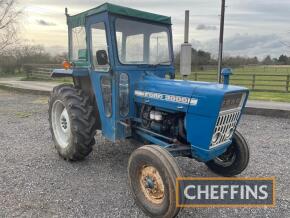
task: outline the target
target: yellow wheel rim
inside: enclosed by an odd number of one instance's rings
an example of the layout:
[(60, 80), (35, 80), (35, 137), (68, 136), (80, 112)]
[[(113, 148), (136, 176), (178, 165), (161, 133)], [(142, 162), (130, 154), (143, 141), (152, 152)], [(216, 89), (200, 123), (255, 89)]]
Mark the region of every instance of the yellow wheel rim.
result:
[(141, 189), (146, 198), (147, 199), (152, 203), (157, 204), (161, 204), (164, 199), (164, 192), (165, 192), (164, 188), (164, 184), (162, 179), (158, 171), (155, 167), (151, 166), (143, 166), (140, 172), (139, 178)]

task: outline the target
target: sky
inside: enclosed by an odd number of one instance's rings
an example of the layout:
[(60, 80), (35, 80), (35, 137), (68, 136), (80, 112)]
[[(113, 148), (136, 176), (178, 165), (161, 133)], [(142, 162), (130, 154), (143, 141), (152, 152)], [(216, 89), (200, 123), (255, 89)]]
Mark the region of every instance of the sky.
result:
[[(290, 26), (289, 22), (290, 16), (290, 0), (226, 0), (225, 32), (224, 37), (224, 52), (225, 56), (234, 55), (246, 56), (251, 57), (256, 56), (261, 59), (268, 55), (273, 57), (277, 57), (282, 54), (290, 54)], [(215, 57), (218, 52), (218, 44), (221, 0), (148, 0), (144, 1), (136, 0), (111, 0), (110, 3), (116, 4), (163, 15), (172, 16), (174, 49), (177, 50), (183, 41), (184, 25), (184, 10), (190, 10), (190, 27), (189, 38), (193, 47), (197, 49), (202, 49), (211, 52)], [(104, 3), (106, 1), (94, 0), (19, 0), (18, 7), (22, 9), (23, 13), (20, 24), (21, 26), (21, 36), (24, 40), (33, 44), (41, 44), (45, 46), (46, 50), (54, 54), (63, 52), (67, 50), (67, 31), (66, 22), (64, 14), (64, 8), (67, 7), (71, 15), (76, 14)]]

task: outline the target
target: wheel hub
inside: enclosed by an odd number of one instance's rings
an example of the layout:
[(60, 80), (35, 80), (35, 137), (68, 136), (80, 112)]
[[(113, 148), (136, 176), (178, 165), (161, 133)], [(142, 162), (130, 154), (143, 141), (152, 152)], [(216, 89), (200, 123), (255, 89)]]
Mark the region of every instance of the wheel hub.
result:
[(66, 132), (67, 132), (68, 128), (68, 123), (69, 121), (68, 114), (66, 109), (64, 109), (60, 117), (60, 125), (63, 131)]
[(62, 101), (59, 100), (53, 103), (51, 114), (52, 120), (52, 126), (55, 138), (60, 147), (65, 148), (69, 145), (69, 141), (71, 136), (70, 121), (69, 116), (67, 110), (64, 105)]
[(140, 180), (141, 189), (147, 199), (151, 202), (155, 204), (161, 204), (163, 200), (165, 195), (164, 194), (165, 190), (163, 181), (159, 173), (155, 167), (151, 166), (144, 166), (141, 171), (139, 180)]
[(152, 178), (148, 176), (147, 176), (145, 180), (146, 186), (146, 188), (153, 189), (154, 187), (154, 182)]

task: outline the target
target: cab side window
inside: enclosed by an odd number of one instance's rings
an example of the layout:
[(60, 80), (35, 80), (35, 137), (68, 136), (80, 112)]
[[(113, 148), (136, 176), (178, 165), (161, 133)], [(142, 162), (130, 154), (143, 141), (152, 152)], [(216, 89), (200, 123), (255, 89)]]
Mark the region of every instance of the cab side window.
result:
[(105, 25), (103, 22), (99, 22), (101, 23), (98, 23), (91, 25), (91, 41), (93, 64), (94, 69), (98, 71), (109, 71), (109, 59), (105, 64), (104, 61), (100, 61), (100, 56), (101, 54), (103, 58), (106, 55), (108, 59), (108, 47), (106, 33)]
[(72, 29), (72, 55), (71, 53), (73, 61), (86, 60), (87, 54), (86, 38), (86, 34), (85, 27), (84, 26), (80, 26)]

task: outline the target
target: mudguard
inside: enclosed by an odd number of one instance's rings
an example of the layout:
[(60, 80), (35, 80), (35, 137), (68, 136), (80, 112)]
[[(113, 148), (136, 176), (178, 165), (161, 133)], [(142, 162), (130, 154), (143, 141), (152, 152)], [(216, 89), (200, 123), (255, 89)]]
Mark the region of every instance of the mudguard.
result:
[(89, 76), (89, 69), (79, 68), (75, 68), (73, 69), (54, 69), (52, 73), (51, 72), (51, 77), (55, 78), (56, 77), (80, 77)]

